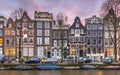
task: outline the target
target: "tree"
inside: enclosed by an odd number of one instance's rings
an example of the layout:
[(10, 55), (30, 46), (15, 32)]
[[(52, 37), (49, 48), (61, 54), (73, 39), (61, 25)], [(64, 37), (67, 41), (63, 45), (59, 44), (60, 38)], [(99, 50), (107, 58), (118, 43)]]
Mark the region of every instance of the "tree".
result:
[(59, 34), (61, 35), (59, 35), (61, 43), (61, 63), (63, 63), (64, 55), (64, 51), (65, 47), (64, 49), (64, 41), (65, 43), (64, 39), (65, 41), (67, 36), (64, 36), (68, 33), (66, 33), (67, 29), (64, 28), (68, 25), (66, 24), (67, 22), (67, 16), (66, 16), (61, 13), (59, 13), (56, 18), (58, 27), (59, 29)]
[(26, 13), (26, 10), (22, 8), (18, 8), (20, 9), (17, 9), (12, 12), (11, 13), (11, 17), (15, 20), (16, 19), (20, 19), (22, 16), (25, 11)]
[[(118, 28), (117, 30), (118, 26), (118, 17), (120, 17), (120, 0), (105, 0), (105, 2), (103, 3), (101, 8), (103, 13), (102, 14), (107, 16), (107, 20), (108, 18), (113, 25), (114, 31), (113, 30), (114, 34), (113, 38), (110, 38), (113, 40), (114, 48), (114, 53), (115, 61), (117, 61), (117, 43), (118, 45), (117, 41), (118, 43), (117, 36), (117, 32)], [(111, 17), (112, 15), (112, 19)], [(109, 25), (109, 24), (108, 23), (108, 25)], [(110, 33), (109, 32), (109, 34), (110, 34)]]
[[(11, 17), (15, 20), (23, 18), (22, 17), (24, 12), (26, 12), (25, 9), (21, 8), (20, 8), (18, 9), (17, 9), (11, 13)], [(21, 63), (21, 45), (22, 33), (22, 28), (20, 28), (20, 32), (19, 45), (19, 50), (18, 52), (19, 54), (18, 53), (19, 63)], [(21, 25), (22, 27), (22, 23), (20, 23)]]

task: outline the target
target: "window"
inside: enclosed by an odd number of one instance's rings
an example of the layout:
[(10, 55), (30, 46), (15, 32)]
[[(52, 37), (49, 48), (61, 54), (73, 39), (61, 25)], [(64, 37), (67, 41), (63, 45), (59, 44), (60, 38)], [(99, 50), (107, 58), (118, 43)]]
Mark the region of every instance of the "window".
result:
[(27, 17), (25, 15), (23, 18), (23, 21), (27, 21)]
[(102, 25), (98, 25), (98, 29), (102, 30), (100, 29), (102, 29)]
[(96, 45), (96, 39), (93, 39), (93, 45)]
[(45, 22), (45, 28), (50, 28), (50, 22)]
[(57, 40), (54, 40), (54, 47), (57, 47)]
[(37, 37), (37, 45), (42, 45), (42, 37)]
[(29, 38), (29, 42), (32, 43), (33, 43), (33, 38), (31, 38), (33, 37)]
[(17, 44), (19, 44), (20, 37), (18, 37), (17, 40)]
[(33, 30), (29, 30), (29, 35), (32, 36), (33, 34)]
[(57, 53), (57, 56), (59, 56), (59, 53)]
[(3, 38), (0, 38), (0, 46), (3, 45)]
[(23, 23), (23, 28), (27, 28), (28, 27), (27, 23)]
[(96, 48), (93, 48), (93, 54), (96, 54)]
[(79, 29), (75, 29), (75, 34), (80, 34), (80, 30)]
[(29, 23), (29, 28), (33, 28), (33, 24), (35, 23)]
[(98, 41), (99, 46), (100, 45), (102, 44), (102, 40), (100, 38)]
[(42, 28), (42, 22), (37, 22), (37, 28)]
[(15, 31), (13, 30), (11, 30), (11, 35), (15, 35)]
[(108, 38), (109, 37), (109, 33), (107, 32), (105, 32), (105, 38)]
[(91, 52), (89, 47), (88, 50), (88, 54), (92, 53)]
[(79, 27), (79, 23), (76, 23), (76, 27)]
[(113, 43), (111, 39), (110, 41), (109, 39), (110, 45), (113, 45)]
[(9, 39), (6, 39), (6, 45), (9, 45), (10, 43)]
[(90, 45), (90, 39), (88, 39), (88, 43), (86, 44)]
[(32, 47), (30, 48), (29, 49), (29, 56), (33, 56), (34, 54), (33, 55), (34, 50), (33, 52), (34, 49)]
[(1, 29), (0, 32), (0, 36), (3, 36), (3, 33)]
[(102, 36), (102, 32), (98, 32), (98, 36)]
[(20, 30), (17, 29), (17, 35), (20, 35)]
[(21, 27), (21, 23), (19, 22), (17, 22), (17, 27)]
[(3, 24), (0, 24), (0, 28), (3, 28)]
[(26, 30), (28, 29), (24, 29), (23, 33), (24, 31), (24, 34), (27, 34), (28, 31)]
[(93, 37), (96, 37), (97, 36), (97, 32), (93, 32)]
[(80, 29), (81, 34), (84, 34), (84, 29)]
[(91, 29), (91, 26), (89, 25), (87, 25), (87, 29)]
[(74, 29), (71, 29), (71, 34), (74, 34)]
[(23, 43), (28, 43), (28, 38), (23, 38)]
[(49, 30), (45, 30), (45, 36), (49, 36), (50, 33)]
[(108, 45), (108, 41), (109, 40), (105, 39), (105, 45)]
[(42, 30), (37, 30), (37, 36), (42, 36)]
[(87, 34), (87, 36), (91, 36), (90, 31), (88, 31)]
[(98, 48), (98, 53), (101, 53), (102, 52), (101, 49), (102, 48)]
[(64, 47), (67, 47), (67, 40), (65, 40), (64, 43)]
[(97, 25), (92, 25), (92, 29), (95, 29), (93, 30), (97, 29)]
[(15, 45), (15, 39), (14, 38), (10, 39), (12, 40), (12, 45)]
[(0, 55), (4, 54), (3, 53), (2, 48), (0, 48)]
[(50, 43), (49, 37), (45, 37), (45, 44), (47, 45), (51, 44)]

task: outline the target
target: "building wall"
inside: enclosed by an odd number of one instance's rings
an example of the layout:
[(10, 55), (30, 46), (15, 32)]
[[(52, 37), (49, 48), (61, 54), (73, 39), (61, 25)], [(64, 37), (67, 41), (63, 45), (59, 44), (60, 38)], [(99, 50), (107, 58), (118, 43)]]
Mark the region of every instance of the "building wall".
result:
[(0, 54), (2, 54), (3, 56), (4, 52), (4, 27), (6, 24), (6, 18), (2, 16), (0, 16)]
[(68, 54), (69, 47), (68, 46), (68, 27), (69, 29), (68, 25), (63, 23), (61, 26), (58, 22), (57, 20), (55, 25), (53, 25), (52, 30), (53, 35), (52, 42), (52, 58), (54, 58), (61, 59), (62, 57), (60, 56), (63, 56), (63, 59), (66, 59)]
[(69, 37), (70, 51), (70, 56), (74, 56), (81, 57), (86, 56), (86, 48), (85, 44), (86, 46), (85, 39), (85, 28), (82, 24), (79, 17), (76, 17), (74, 20), (73, 24), (69, 27)]
[(11, 18), (9, 18), (7, 24), (5, 28), (4, 26), (4, 47), (5, 55), (6, 59), (13, 59), (17, 58), (17, 54), (16, 45), (16, 28), (15, 24)]
[[(34, 21), (31, 20), (27, 13), (28, 12), (24, 12), (21, 19), (17, 20), (16, 19), (16, 23), (17, 29), (16, 27), (17, 33), (17, 52), (19, 52), (19, 45), (21, 48), (22, 57), (25, 57), (30, 58), (35, 56), (34, 51), (35, 50), (34, 47)], [(19, 43), (20, 39), (21, 37), (21, 44), (19, 44), (20, 42)]]
[(104, 56), (104, 31), (103, 33), (104, 29), (103, 23), (102, 19), (99, 18), (95, 16), (92, 16), (92, 17), (85, 20), (86, 34), (86, 44), (88, 49), (87, 56), (91, 57), (93, 61), (98, 61), (102, 60), (102, 59)]
[(36, 32), (35, 37), (36, 35), (35, 42), (36, 56), (38, 56), (40, 58), (45, 58), (43, 57), (47, 58), (50, 58), (51, 57), (51, 53), (52, 39), (52, 31), (53, 17), (51, 13), (45, 12), (39, 12), (35, 11), (34, 17), (35, 25), (35, 34)]

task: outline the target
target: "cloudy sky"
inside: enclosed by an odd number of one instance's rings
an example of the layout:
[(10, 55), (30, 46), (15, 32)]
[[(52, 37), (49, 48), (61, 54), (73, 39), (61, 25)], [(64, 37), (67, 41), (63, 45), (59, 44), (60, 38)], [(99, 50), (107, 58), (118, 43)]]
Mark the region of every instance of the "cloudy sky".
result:
[(99, 16), (101, 6), (104, 1), (105, 0), (0, 0), (0, 15), (2, 15), (6, 17), (7, 18), (12, 14), (10, 13), (16, 9), (21, 8), (22, 8), (26, 9), (31, 17), (32, 18), (33, 18), (34, 12), (35, 10), (43, 12), (41, 11), (45, 11), (48, 12), (53, 13), (55, 19), (56, 14), (61, 13), (66, 14), (64, 15), (68, 16), (68, 23), (72, 24), (74, 20), (75, 17), (78, 16), (79, 16), (83, 23), (84, 25), (84, 19), (87, 18), (92, 17), (90, 16), (95, 15)]

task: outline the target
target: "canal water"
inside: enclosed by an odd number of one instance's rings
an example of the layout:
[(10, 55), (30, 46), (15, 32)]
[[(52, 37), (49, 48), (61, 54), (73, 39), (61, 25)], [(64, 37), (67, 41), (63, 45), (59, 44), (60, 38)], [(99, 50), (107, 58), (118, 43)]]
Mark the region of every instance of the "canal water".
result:
[(120, 70), (0, 70), (0, 75), (120, 75)]

